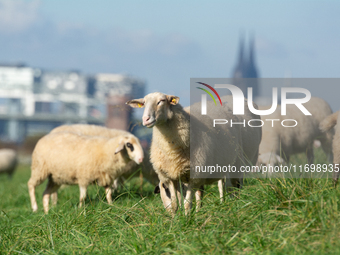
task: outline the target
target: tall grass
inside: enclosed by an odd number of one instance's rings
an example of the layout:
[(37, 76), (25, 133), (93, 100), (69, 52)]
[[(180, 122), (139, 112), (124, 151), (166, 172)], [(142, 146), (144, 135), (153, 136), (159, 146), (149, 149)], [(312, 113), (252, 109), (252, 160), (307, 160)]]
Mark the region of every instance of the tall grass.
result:
[[(226, 197), (225, 202), (220, 204), (216, 185), (207, 187), (202, 208), (198, 213), (194, 211), (187, 217), (181, 209), (173, 219), (163, 208), (159, 195), (154, 195), (152, 186), (145, 183), (141, 192), (138, 179), (132, 180), (114, 196), (114, 202), (111, 206), (106, 203), (104, 189), (94, 186), (89, 187), (85, 208), (77, 208), (79, 193), (77, 185), (60, 189), (58, 205), (50, 210), (49, 215), (44, 215), (42, 207), (42, 193), (46, 184), (39, 186), (36, 193), (39, 207), (38, 213), (32, 213), (26, 184), (29, 178), (30, 171), (28, 166), (20, 166), (12, 180), (7, 180), (7, 176), (0, 176), (0, 254), (150, 254), (196, 254), (203, 253), (226, 254), (340, 254), (339, 190), (333, 188), (331, 179), (246, 179), (244, 187), (237, 198)], [(299, 155), (291, 160), (293, 164), (305, 163), (305, 157)], [(318, 150), (315, 163), (322, 163), (326, 160), (324, 155)]]

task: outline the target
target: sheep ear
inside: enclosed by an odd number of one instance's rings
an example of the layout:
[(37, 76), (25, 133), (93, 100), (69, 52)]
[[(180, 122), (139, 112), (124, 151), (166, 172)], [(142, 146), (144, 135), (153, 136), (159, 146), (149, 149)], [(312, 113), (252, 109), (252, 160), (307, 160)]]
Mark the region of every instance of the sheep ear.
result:
[(125, 146), (124, 140), (121, 140), (118, 145), (118, 146), (115, 151), (115, 155), (116, 154), (123, 150)]
[(179, 102), (179, 97), (170, 95), (168, 95), (166, 96), (169, 103), (173, 105), (177, 105)]
[(160, 192), (160, 190), (159, 185), (157, 185), (154, 190), (154, 194), (159, 194)]
[(142, 99), (134, 99), (126, 102), (127, 105), (129, 105), (134, 108), (144, 108), (144, 98), (140, 98)]

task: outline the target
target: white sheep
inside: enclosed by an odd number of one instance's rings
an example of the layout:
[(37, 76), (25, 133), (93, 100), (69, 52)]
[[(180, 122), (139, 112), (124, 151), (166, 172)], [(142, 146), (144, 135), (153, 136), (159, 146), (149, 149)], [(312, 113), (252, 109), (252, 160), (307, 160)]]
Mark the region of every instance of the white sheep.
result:
[[(77, 133), (81, 135), (98, 136), (109, 138), (113, 138), (122, 135), (131, 135), (128, 131), (116, 129), (110, 129), (106, 127), (96, 125), (82, 124), (74, 124), (72, 125), (65, 125), (59, 126), (53, 129), (50, 133), (69, 132)], [(112, 187), (112, 192), (116, 191), (121, 183), (123, 183), (125, 179), (129, 179), (130, 177), (135, 175), (136, 172), (140, 167), (144, 178), (154, 185), (158, 185), (159, 181), (158, 177), (151, 165), (149, 155), (145, 150), (144, 152), (145, 156), (143, 162), (139, 165), (134, 162), (135, 161), (130, 161), (127, 165), (123, 175), (115, 180)]]
[[(314, 140), (320, 140), (322, 148), (329, 157), (330, 159), (332, 157), (331, 146), (333, 136), (331, 132), (322, 133), (319, 129), (319, 124), (324, 118), (332, 113), (332, 110), (327, 102), (320, 98), (313, 97), (303, 106), (313, 115), (305, 115), (294, 105), (287, 105), (287, 114), (282, 116), (280, 106), (270, 115), (263, 115), (261, 117), (265, 124), (262, 126), (263, 133), (259, 151), (258, 164), (271, 164), (269, 165), (281, 164), (289, 161), (291, 155), (303, 152), (307, 154), (308, 164), (313, 163), (314, 157), (313, 148)], [(296, 120), (298, 124), (294, 127), (283, 127), (280, 122), (285, 119), (292, 119)], [(260, 107), (260, 109), (270, 108), (268, 107)], [(294, 123), (290, 121), (289, 125), (293, 125)], [(276, 121), (266, 121), (266, 119), (272, 120)]]
[[(38, 210), (35, 194), (35, 187), (41, 184), (44, 180), (48, 178), (48, 183), (43, 195), (43, 204), (45, 213), (48, 212), (50, 194), (57, 192), (58, 188), (63, 184), (78, 184), (80, 189), (80, 205), (81, 207), (86, 195), (87, 186), (93, 183), (95, 183), (106, 188), (106, 197), (109, 204), (112, 203), (111, 192), (111, 188), (113, 181), (123, 174), (127, 163), (132, 160), (139, 164), (143, 161), (144, 153), (138, 139), (132, 135), (124, 135), (109, 139), (103, 137), (93, 136), (86, 136), (73, 133), (50, 133), (39, 140), (32, 154), (31, 177), (28, 183), (28, 187), (31, 200), (31, 205), (34, 212)], [(56, 201), (52, 201), (54, 205)]]
[[(210, 184), (220, 179), (213, 179), (200, 175), (190, 176), (190, 165), (195, 166), (213, 165), (228, 166), (229, 164), (235, 166), (239, 169), (241, 165), (255, 164), (258, 156), (258, 148), (261, 138), (261, 128), (252, 128), (248, 126), (238, 125), (231, 127), (227, 125), (218, 125), (214, 130), (212, 126), (213, 121), (211, 117), (201, 118), (200, 115), (194, 116), (194, 113), (200, 112), (200, 105), (196, 104), (190, 107), (191, 119), (189, 114), (178, 103), (180, 98), (156, 92), (148, 95), (141, 99), (136, 99), (126, 102), (132, 107), (145, 107), (143, 118), (143, 125), (153, 129), (153, 134), (150, 155), (151, 162), (160, 180), (160, 186), (161, 196), (164, 206), (174, 214), (178, 208), (176, 196), (180, 195), (179, 180), (185, 185), (185, 200), (184, 202), (185, 212), (188, 213), (191, 207), (192, 201), (193, 190), (200, 189), (206, 184)], [(259, 117), (253, 114), (247, 108), (244, 116), (234, 116), (232, 113), (232, 96), (226, 96), (223, 101), (223, 107), (217, 107), (210, 101), (206, 104), (216, 115), (235, 122), (247, 121), (250, 119), (259, 119)], [(227, 186), (240, 187), (243, 182), (243, 175), (235, 175), (231, 178), (227, 178)], [(196, 194), (197, 206), (199, 207), (202, 194), (199, 190)], [(195, 136), (190, 138), (190, 125)]]
[(329, 132), (334, 131), (332, 127), (335, 127), (335, 133), (333, 139), (332, 147), (333, 155), (333, 164), (334, 162), (333, 170), (335, 170), (335, 168), (338, 168), (337, 171), (333, 171), (333, 178), (334, 184), (337, 184), (340, 172), (339, 170), (340, 164), (340, 126), (337, 122), (340, 118), (340, 111), (337, 111), (324, 119), (320, 124), (320, 130), (323, 132)]
[(10, 178), (11, 178), (14, 172), (17, 165), (17, 154), (15, 150), (11, 149), (0, 149), (0, 173), (7, 173), (9, 177)]

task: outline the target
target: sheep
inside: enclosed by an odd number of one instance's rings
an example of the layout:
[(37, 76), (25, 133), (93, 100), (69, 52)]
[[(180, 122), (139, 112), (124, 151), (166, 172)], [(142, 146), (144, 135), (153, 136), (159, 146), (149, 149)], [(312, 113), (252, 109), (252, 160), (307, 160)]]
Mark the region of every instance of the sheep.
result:
[(332, 147), (333, 155), (333, 165), (334, 163), (333, 170), (338, 169), (336, 170), (338, 171), (333, 171), (333, 177), (334, 185), (336, 185), (337, 184), (340, 172), (339, 173), (340, 161), (340, 125), (336, 123), (340, 118), (340, 111), (337, 111), (324, 119), (320, 124), (319, 128), (320, 128), (321, 132), (326, 132), (334, 131), (333, 128), (335, 125), (335, 133), (333, 139)]
[[(59, 126), (53, 129), (50, 133), (68, 132), (72, 132), (83, 135), (95, 136), (99, 136), (108, 138), (112, 138), (116, 137), (120, 135), (131, 135), (128, 131), (116, 129), (111, 129), (101, 126), (96, 125), (80, 124), (74, 124), (72, 125), (65, 125)], [(120, 183), (123, 183), (124, 179), (128, 179), (136, 173), (140, 166), (144, 178), (152, 184), (156, 186), (159, 182), (157, 174), (154, 171), (150, 162), (148, 153), (144, 151), (145, 156), (142, 164), (138, 165), (134, 161), (130, 161), (127, 165), (123, 175), (119, 178), (114, 181), (112, 188), (112, 193), (118, 189)]]
[[(131, 100), (126, 103), (132, 107), (137, 108), (145, 107), (143, 118), (143, 125), (153, 129), (153, 133), (150, 154), (150, 160), (160, 180), (159, 188), (161, 192), (161, 196), (164, 206), (174, 215), (178, 208), (176, 196), (180, 195), (179, 180), (185, 187), (185, 199), (184, 203), (185, 213), (188, 214), (191, 209), (193, 190), (202, 188), (206, 184), (210, 184), (222, 178), (216, 178), (212, 179), (206, 176), (198, 175), (191, 176), (195, 169), (190, 170), (190, 165), (195, 166), (214, 165), (218, 164), (222, 166), (233, 165), (239, 168), (243, 164), (255, 164), (258, 156), (258, 149), (261, 138), (261, 128), (255, 128), (235, 126), (231, 128), (227, 125), (218, 125), (214, 130), (212, 127), (212, 117), (201, 118), (199, 114), (194, 114), (200, 112), (200, 105), (196, 104), (190, 107), (190, 116), (179, 103), (179, 97), (165, 94), (158, 92), (147, 94), (144, 98)], [(207, 104), (214, 113), (227, 119), (231, 119), (235, 122), (252, 119), (259, 119), (259, 117), (251, 113), (247, 108), (245, 115), (241, 116), (233, 116), (232, 111), (232, 97), (228, 96), (223, 99), (224, 107), (217, 107), (209, 101)], [(243, 175), (236, 175), (231, 178), (227, 178), (226, 186), (241, 187), (243, 183)], [(199, 189), (195, 194), (197, 202), (199, 208), (202, 195)], [(190, 140), (190, 126), (194, 135)], [(212, 150), (212, 148), (218, 148), (218, 150)], [(219, 134), (223, 134), (222, 139)]]
[[(330, 160), (332, 156), (331, 148), (332, 138), (332, 132), (322, 133), (319, 129), (319, 124), (325, 117), (332, 113), (332, 110), (327, 102), (320, 98), (313, 97), (303, 106), (313, 115), (305, 115), (293, 105), (287, 105), (287, 115), (281, 116), (281, 108), (279, 105), (273, 114), (260, 116), (265, 123), (262, 128), (263, 130), (262, 140), (260, 145), (259, 152), (258, 164), (267, 164), (274, 165), (289, 162), (290, 156), (299, 153), (304, 152), (307, 154), (308, 164), (312, 164), (314, 159), (313, 146), (315, 139), (320, 140), (323, 151), (329, 156)], [(299, 123), (294, 127), (283, 127), (280, 122), (285, 119), (294, 119)], [(265, 121), (265, 119), (278, 120), (272, 123), (272, 122)], [(269, 107), (260, 107), (261, 110)]]
[(0, 149), (0, 173), (7, 173), (10, 179), (12, 176), (14, 172), (17, 165), (18, 160), (17, 159), (17, 154), (15, 150), (11, 149)]
[[(164, 183), (160, 183), (162, 184), (156, 186), (154, 192), (155, 193), (157, 194), (160, 193), (164, 205), (166, 209), (168, 205), (166, 203), (166, 197), (170, 198), (170, 193), (168, 187), (166, 187)], [(218, 181), (218, 187), (220, 199), (221, 204), (222, 203), (224, 199), (224, 191), (223, 187), (225, 183), (226, 182), (222, 179)], [(201, 199), (203, 198), (204, 186), (201, 186), (200, 189), (195, 192), (195, 195), (198, 205), (197, 207), (199, 208), (201, 203)], [(183, 108), (186, 113), (190, 114), (190, 106)], [(179, 192), (177, 194), (179, 198), (181, 195)], [(185, 191), (184, 186), (182, 186), (182, 190)]]
[[(144, 155), (143, 150), (138, 139), (132, 135), (123, 135), (108, 139), (104, 137), (79, 135), (80, 134), (63, 132), (59, 133), (48, 134), (39, 140), (32, 154), (31, 177), (28, 182), (28, 186), (32, 209), (34, 213), (38, 209), (35, 194), (35, 187), (41, 184), (44, 180), (48, 178), (48, 183), (43, 195), (43, 207), (46, 214), (49, 209), (49, 199), (51, 194), (57, 192), (58, 188), (63, 184), (78, 184), (80, 189), (80, 199), (79, 208), (83, 204), (86, 194), (87, 186), (95, 182), (106, 189), (106, 198), (109, 204), (112, 204), (111, 191), (111, 186), (114, 180), (123, 174), (126, 168), (126, 164), (131, 160), (139, 164), (143, 161)], [(56, 201), (52, 201), (54, 205)]]

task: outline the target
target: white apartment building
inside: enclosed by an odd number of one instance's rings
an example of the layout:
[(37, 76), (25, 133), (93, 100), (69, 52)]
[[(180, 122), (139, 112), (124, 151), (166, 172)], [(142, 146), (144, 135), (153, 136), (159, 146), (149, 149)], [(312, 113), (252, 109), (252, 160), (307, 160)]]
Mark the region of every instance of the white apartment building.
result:
[(0, 65), (0, 141), (21, 143), (27, 135), (47, 133), (55, 127), (63, 124), (80, 123), (85, 123), (103, 125), (110, 123), (110, 127), (115, 127), (115, 123), (119, 122), (119, 127), (126, 130), (131, 117), (131, 110), (128, 110), (129, 114), (125, 116), (122, 121), (111, 121), (107, 111), (112, 111), (112, 107), (119, 109), (122, 105), (122, 99), (131, 99), (132, 95), (142, 97), (144, 96), (145, 83), (141, 81), (127, 76), (115, 74), (102, 74), (93, 76), (89, 76), (75, 71), (45, 71), (37, 68), (27, 67), (20, 65)]

